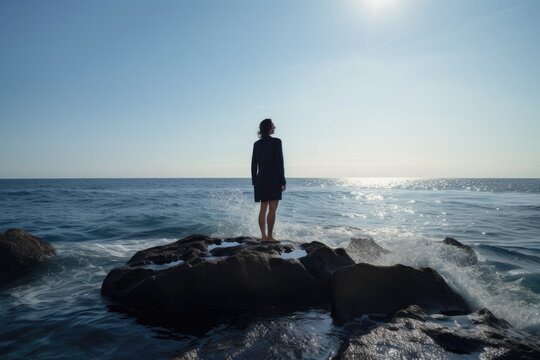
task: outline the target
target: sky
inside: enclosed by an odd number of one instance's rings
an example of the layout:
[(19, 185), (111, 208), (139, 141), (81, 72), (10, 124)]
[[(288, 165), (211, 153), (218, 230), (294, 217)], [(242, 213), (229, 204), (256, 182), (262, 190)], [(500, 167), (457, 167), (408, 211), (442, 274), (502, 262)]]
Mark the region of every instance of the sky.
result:
[(283, 140), (286, 177), (540, 177), (540, 1), (502, 0), (185, 0), (86, 0), (0, 0), (0, 178), (249, 177), (252, 146), (260, 121), (270, 116), (276, 125), (276, 136)]

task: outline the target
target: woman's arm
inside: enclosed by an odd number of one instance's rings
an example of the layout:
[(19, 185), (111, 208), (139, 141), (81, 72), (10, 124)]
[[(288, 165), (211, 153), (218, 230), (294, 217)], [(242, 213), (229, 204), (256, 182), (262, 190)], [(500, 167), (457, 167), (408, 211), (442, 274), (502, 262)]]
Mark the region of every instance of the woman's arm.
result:
[(251, 164), (251, 171), (252, 181), (252, 185), (255, 185), (255, 181), (257, 174), (257, 163), (255, 153), (255, 143), (253, 147), (253, 148)]
[(282, 143), (280, 139), (278, 139), (277, 145), (276, 162), (278, 173), (278, 174), (282, 188), (286, 186), (286, 182), (284, 168), (284, 161), (283, 156)]

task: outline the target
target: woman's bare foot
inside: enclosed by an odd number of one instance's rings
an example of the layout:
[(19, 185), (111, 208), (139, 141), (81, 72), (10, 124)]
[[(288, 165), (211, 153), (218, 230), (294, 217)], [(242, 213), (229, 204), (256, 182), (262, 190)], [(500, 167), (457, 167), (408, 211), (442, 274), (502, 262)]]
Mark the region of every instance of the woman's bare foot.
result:
[(270, 237), (266, 239), (261, 240), (263, 241), (261, 242), (270, 243), (278, 243), (282, 242), (271, 237)]

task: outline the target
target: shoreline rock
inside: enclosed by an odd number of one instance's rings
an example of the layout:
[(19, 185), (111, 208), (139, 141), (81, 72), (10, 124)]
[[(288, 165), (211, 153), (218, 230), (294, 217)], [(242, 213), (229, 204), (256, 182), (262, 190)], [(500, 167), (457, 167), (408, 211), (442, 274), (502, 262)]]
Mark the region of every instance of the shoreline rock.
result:
[(475, 252), (470, 245), (466, 245), (451, 237), (446, 237), (442, 242), (444, 243), (442, 244), (453, 246), (459, 249), (463, 252), (466, 257), (465, 262), (464, 260), (464, 265), (471, 266), (476, 265), (478, 262), (478, 258)]
[(363, 314), (381, 314), (389, 316), (411, 305), (417, 305), (431, 312), (461, 314), (469, 312), (469, 307), (462, 297), (453, 291), (436, 271), (430, 268), (423, 268), (417, 269), (412, 267), (399, 264), (391, 266), (377, 266), (365, 263), (353, 265), (335, 270), (332, 281), (332, 317), (339, 325)]
[(46, 259), (56, 255), (56, 250), (51, 244), (37, 237), (33, 236), (24, 230), (20, 229), (10, 229), (0, 235), (0, 282), (8, 282), (16, 279), (24, 275), (33, 269), (37, 265)]
[(321, 243), (314, 242), (297, 247), (293, 244), (262, 244), (254, 238), (244, 237), (225, 239), (216, 239), (201, 235), (193, 235), (170, 244), (139, 251), (122, 267), (111, 271), (103, 282), (101, 292), (112, 300), (139, 314), (156, 321), (171, 316), (182, 318), (194, 314), (204, 314), (207, 320), (252, 309), (263, 309), (267, 307), (290, 307), (315, 306), (327, 303), (330, 298), (330, 282), (332, 274), (339, 267), (355, 264), (343, 249), (332, 249)]
[(390, 321), (382, 324), (372, 323), (370, 329), (366, 329), (369, 325), (351, 329), (348, 339), (333, 360), (366, 359), (385, 359), (395, 356), (396, 352), (400, 353), (400, 358), (429, 358), (434, 357), (443, 358), (472, 354), (475, 358), (498, 359), (516, 359), (531, 360), (540, 358), (540, 349), (538, 338), (513, 328), (506, 321), (496, 318), (488, 309), (481, 309), (470, 314), (458, 316), (430, 315), (418, 306), (413, 305), (403, 310), (398, 311)]
[(319, 242), (300, 244), (285, 242), (278, 244), (261, 244), (258, 239), (247, 237), (220, 239), (199, 235), (193, 235), (172, 243), (139, 251), (122, 267), (112, 270), (103, 281), (101, 293), (110, 299), (110, 310), (126, 312), (137, 316), (138, 321), (145, 324), (165, 326), (181, 333), (203, 335), (218, 323), (231, 324), (247, 323), (264, 316), (278, 316), (315, 307), (330, 310), (334, 323), (344, 335), (344, 343), (333, 359), (384, 359), (397, 352), (404, 357), (412, 357), (438, 355), (443, 358), (457, 354), (480, 354), (486, 358), (503, 359), (519, 358), (536, 359), (540, 353), (537, 338), (513, 328), (505, 321), (497, 318), (485, 308), (472, 313), (463, 298), (452, 290), (435, 270), (428, 268), (418, 269), (403, 265), (379, 266), (363, 263), (355, 264), (344, 249), (333, 249)]
[[(103, 281), (101, 293), (112, 301), (116, 308), (122, 308), (155, 323), (177, 318), (187, 325), (191, 322), (206, 322), (210, 324), (217, 319), (247, 311), (262, 311), (269, 308), (287, 310), (297, 308), (315, 306), (329, 309), (336, 324), (341, 324), (364, 314), (380, 313), (389, 316), (410, 305), (419, 305), (432, 312), (465, 313), (470, 310), (464, 300), (449, 287), (441, 276), (430, 268), (416, 269), (402, 265), (386, 267), (354, 262), (343, 248), (333, 249), (320, 242), (297, 244), (290, 242), (275, 244), (264, 244), (252, 237), (240, 237), (223, 239), (213, 238), (202, 235), (192, 235), (175, 242), (139, 251), (122, 267), (112, 270)], [(380, 254), (386, 252), (372, 240), (367, 243), (362, 241), (362, 247), (376, 250)]]
[(365, 237), (361, 238), (352, 238), (346, 250), (357, 263), (365, 262), (369, 263), (390, 252), (382, 247), (378, 244), (370, 237)]

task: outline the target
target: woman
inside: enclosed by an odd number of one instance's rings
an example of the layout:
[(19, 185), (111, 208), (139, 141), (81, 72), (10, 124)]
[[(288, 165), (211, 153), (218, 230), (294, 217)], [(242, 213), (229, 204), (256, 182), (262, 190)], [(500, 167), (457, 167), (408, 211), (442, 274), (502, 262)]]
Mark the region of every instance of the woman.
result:
[[(276, 127), (274, 125), (271, 119), (265, 119), (260, 123), (259, 128), (258, 135), (260, 139), (254, 143), (253, 150), (251, 167), (252, 181), (254, 188), (255, 202), (261, 202), (258, 221), (262, 236), (262, 242), (271, 243), (280, 243), (273, 238), (273, 230), (275, 222), (275, 218), (279, 200), (281, 200), (282, 192), (286, 190), (286, 182), (284, 174), (284, 165), (281, 139), (271, 137)], [(266, 224), (268, 227), (268, 232), (266, 232)]]

